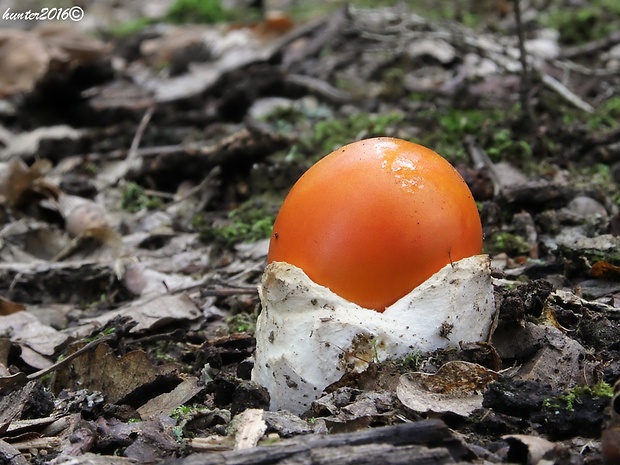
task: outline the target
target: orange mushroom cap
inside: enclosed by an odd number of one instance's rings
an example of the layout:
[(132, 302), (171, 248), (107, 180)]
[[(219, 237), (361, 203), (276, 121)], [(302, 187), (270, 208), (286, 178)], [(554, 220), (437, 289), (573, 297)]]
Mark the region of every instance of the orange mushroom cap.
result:
[(476, 205), (469, 188), (454, 167), (437, 153), (420, 145), (396, 138), (380, 137), (354, 142), (336, 150), (319, 161), (302, 176), (287, 195), (274, 224), (267, 261), (287, 262), (300, 268), (315, 282), (328, 288), (342, 297), (361, 306), (381, 312), (449, 263), (482, 253), (482, 228)]

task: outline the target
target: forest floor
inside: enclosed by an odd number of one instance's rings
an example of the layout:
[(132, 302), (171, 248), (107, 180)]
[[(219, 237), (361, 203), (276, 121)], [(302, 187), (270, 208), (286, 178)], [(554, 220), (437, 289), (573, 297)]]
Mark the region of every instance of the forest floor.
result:
[[(3, 1), (0, 35), (0, 463), (229, 463), (534, 463), (585, 464), (620, 463), (620, 398), (613, 397), (620, 370), (620, 7), (613, 1), (475, 2), (466, 7), (447, 2), (416, 12), (403, 5), (367, 8), (324, 1), (313, 11), (282, 1), (283, 14), (236, 6), (230, 12), (209, 1), (148, 2), (152, 10), (95, 2), (47, 8), (48, 21), (25, 20), (16, 6)], [(257, 288), (264, 268), (273, 221), (289, 188), (312, 164), (343, 144), (375, 136), (400, 137), (432, 148), (456, 166), (475, 196), (484, 229), (484, 250), (491, 258), (498, 323), (489, 341), (378, 363), (369, 360), (367, 372), (340, 380), (301, 414), (270, 410), (267, 390), (251, 381), (257, 317), (261, 309)], [(411, 379), (463, 362), (489, 378), (483, 385), (460, 384), (457, 399), (473, 408), (454, 408), (455, 395), (433, 396), (411, 390)], [(83, 22), (55, 19), (63, 14), (77, 20), (83, 11)]]

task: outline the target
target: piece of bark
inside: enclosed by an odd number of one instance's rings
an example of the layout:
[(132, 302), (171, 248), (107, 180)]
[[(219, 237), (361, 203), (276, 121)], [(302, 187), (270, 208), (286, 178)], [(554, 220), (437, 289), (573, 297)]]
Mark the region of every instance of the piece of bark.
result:
[(165, 464), (194, 465), (262, 465), (278, 464), (295, 465), (372, 465), (380, 463), (386, 465), (414, 465), (453, 464), (457, 463), (446, 449), (442, 448), (430, 449), (424, 446), (405, 446), (399, 447), (387, 444), (366, 444), (358, 446), (322, 447), (311, 449), (306, 446), (296, 445), (281, 447), (246, 449), (235, 454), (220, 453), (198, 454), (177, 461), (165, 462)]
[(3, 394), (0, 398), (0, 435), (7, 431), (13, 420), (19, 419), (26, 405), (31, 399), (37, 384), (35, 381), (31, 381), (23, 387), (7, 394)]
[(379, 463), (396, 465), (401, 464), (448, 464), (473, 458), (471, 451), (458, 439), (452, 435), (448, 427), (441, 420), (425, 420), (419, 422), (375, 428), (348, 433), (329, 435), (310, 435), (282, 441), (275, 445), (219, 453), (195, 454), (184, 458), (167, 461), (164, 465), (266, 465), (284, 463), (288, 465), (324, 465), (364, 464)]
[(27, 465), (28, 461), (20, 453), (16, 448), (11, 445), (0, 439), (0, 463), (11, 465)]

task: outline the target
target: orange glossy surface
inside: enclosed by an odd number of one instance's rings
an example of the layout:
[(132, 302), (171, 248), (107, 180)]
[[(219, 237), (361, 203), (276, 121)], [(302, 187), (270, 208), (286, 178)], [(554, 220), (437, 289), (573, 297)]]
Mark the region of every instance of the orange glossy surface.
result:
[(470, 190), (455, 168), (433, 151), (417, 144), (394, 138), (381, 137), (359, 141), (336, 150), (316, 163), (295, 184), (287, 196), (275, 221), (267, 261), (284, 261), (301, 268), (316, 283), (328, 287), (335, 293), (364, 307), (381, 311), (408, 293), (444, 266), (454, 261), (481, 253), (482, 245), (482, 230), (479, 215)]

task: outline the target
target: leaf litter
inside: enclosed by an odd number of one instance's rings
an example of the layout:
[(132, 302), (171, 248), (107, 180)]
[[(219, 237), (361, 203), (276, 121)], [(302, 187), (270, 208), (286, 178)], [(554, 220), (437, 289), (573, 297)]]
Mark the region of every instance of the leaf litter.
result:
[[(617, 429), (618, 406), (611, 386), (620, 377), (618, 179), (618, 37), (613, 32), (573, 44), (558, 11), (568, 14), (579, 6), (561, 5), (542, 28), (538, 2), (521, 2), (523, 20), (528, 27), (523, 45), (518, 42), (515, 12), (498, 2), (481, 14), (494, 26), (468, 27), (459, 22), (430, 19), (402, 7), (365, 9), (352, 6), (296, 24), (287, 16), (269, 16), (255, 24), (174, 26), (157, 23), (123, 37), (87, 33), (64, 24), (2, 30), (0, 98), (0, 456), (9, 463), (190, 463), (193, 453), (218, 450), (222, 463), (258, 463), (259, 452), (273, 461), (279, 452), (300, 459), (315, 449), (311, 464), (343, 461), (334, 444), (350, 457), (408, 457), (433, 457), (434, 463), (472, 462), (569, 463), (613, 463), (620, 450)], [(270, 410), (266, 390), (250, 381), (259, 301), (256, 289), (266, 260), (267, 242), (243, 242), (253, 225), (244, 222), (242, 206), (271, 218), (289, 187), (313, 161), (340, 145), (371, 135), (389, 135), (426, 142), (457, 165), (479, 202), (487, 251), (491, 254), (499, 318), (491, 341), (379, 363), (369, 360), (367, 371), (337, 381), (302, 415)], [(520, 45), (526, 49), (529, 77), (522, 73)], [(483, 114), (499, 105), (510, 116)]]

